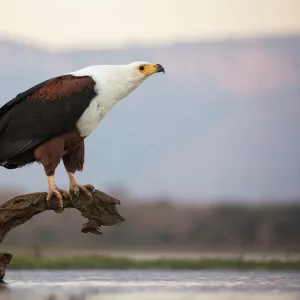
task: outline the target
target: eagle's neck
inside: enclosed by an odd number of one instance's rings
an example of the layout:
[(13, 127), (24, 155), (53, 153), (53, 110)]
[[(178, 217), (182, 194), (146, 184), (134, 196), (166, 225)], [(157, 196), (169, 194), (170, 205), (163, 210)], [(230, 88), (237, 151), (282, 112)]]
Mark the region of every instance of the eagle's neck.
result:
[(94, 88), (97, 95), (91, 102), (91, 103), (77, 123), (77, 126), (82, 136), (86, 136), (96, 129), (98, 125), (104, 117), (116, 103), (128, 95), (142, 83), (143, 78), (136, 78), (135, 76), (131, 76), (130, 72), (121, 66), (94, 66), (71, 73), (76, 76), (91, 76), (95, 82), (95, 86)]
[(120, 71), (105, 74), (105, 76), (93, 76), (96, 82), (96, 87), (98, 93), (105, 95), (105, 99), (112, 102), (112, 106), (113, 105), (128, 95), (141, 84), (142, 80), (131, 77), (130, 74), (123, 74), (123, 70), (121, 68)]
[(122, 65), (102, 65), (98, 66), (94, 66), (88, 67), (71, 73), (76, 76), (91, 76), (95, 82), (95, 90), (99, 96), (97, 100), (108, 109), (114, 106), (117, 102), (121, 100), (128, 95), (142, 83), (145, 78), (138, 78), (129, 72), (128, 68)]

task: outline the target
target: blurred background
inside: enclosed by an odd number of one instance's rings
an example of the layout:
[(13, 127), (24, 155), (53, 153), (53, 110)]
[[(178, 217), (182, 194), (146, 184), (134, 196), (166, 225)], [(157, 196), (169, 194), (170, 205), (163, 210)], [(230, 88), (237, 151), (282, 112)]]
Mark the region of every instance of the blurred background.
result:
[[(0, 12), (0, 105), (4, 104), (21, 92), (46, 79), (94, 64), (125, 64), (132, 61), (143, 60), (162, 64), (166, 70), (165, 76), (153, 76), (127, 98), (116, 105), (86, 142), (86, 160), (84, 172), (77, 175), (80, 184), (90, 183), (121, 200), (120, 213), (127, 219), (122, 225), (103, 229), (104, 235), (99, 237), (79, 233), (83, 219), (77, 211), (70, 210), (59, 216), (53, 212), (46, 212), (13, 231), (2, 244), (2, 248), (29, 251), (47, 256), (91, 253), (162, 255), (217, 254), (273, 253), (290, 254), (300, 250), (300, 5), (299, 0), (179, 0), (175, 1), (159, 0), (144, 1), (132, 0), (84, 0), (42, 0), (2, 0)], [(1, 203), (18, 194), (47, 190), (47, 181), (40, 164), (13, 171), (0, 168), (0, 199)], [(68, 180), (62, 165), (56, 173), (57, 184), (63, 188), (68, 188)]]

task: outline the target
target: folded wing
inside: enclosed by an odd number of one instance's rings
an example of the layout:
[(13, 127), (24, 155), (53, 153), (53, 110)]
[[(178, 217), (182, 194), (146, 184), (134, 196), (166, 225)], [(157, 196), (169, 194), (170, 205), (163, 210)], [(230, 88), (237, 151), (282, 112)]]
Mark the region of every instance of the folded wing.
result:
[(86, 76), (79, 77), (71, 75), (65, 75), (45, 81), (18, 95), (9, 102), (0, 108), (0, 163), (6, 161), (23, 154), (29, 151), (33, 151), (37, 146), (50, 139), (68, 131), (75, 129), (77, 122), (96, 94), (94, 87), (95, 83), (91, 76)]

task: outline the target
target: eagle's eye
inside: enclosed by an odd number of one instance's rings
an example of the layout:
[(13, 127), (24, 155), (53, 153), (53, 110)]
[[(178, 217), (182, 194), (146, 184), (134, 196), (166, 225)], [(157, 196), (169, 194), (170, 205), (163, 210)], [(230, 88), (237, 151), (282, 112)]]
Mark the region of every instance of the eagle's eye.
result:
[(145, 69), (145, 67), (141, 65), (140, 67), (139, 65), (139, 70), (141, 70), (141, 71)]

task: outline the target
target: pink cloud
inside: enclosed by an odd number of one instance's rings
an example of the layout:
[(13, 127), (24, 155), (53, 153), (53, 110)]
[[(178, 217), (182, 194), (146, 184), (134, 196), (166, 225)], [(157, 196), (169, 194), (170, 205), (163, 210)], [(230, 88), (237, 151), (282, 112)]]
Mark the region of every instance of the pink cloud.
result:
[(299, 81), (299, 75), (289, 58), (278, 53), (272, 53), (261, 50), (245, 50), (241, 53), (238, 53), (229, 57), (230, 59), (226, 60), (219, 57), (211, 62), (211, 68), (207, 70), (210, 76), (215, 79), (220, 86), (228, 90), (239, 93), (252, 94), (263, 93), (269, 91), (273, 91), (296, 85)]
[(274, 51), (256, 48), (252, 48), (246, 49), (239, 49), (225, 50), (223, 52), (219, 49), (197, 55), (195, 52), (191, 53), (180, 53), (172, 54), (162, 53), (158, 55), (160, 59), (167, 61), (169, 73), (176, 81), (187, 84), (200, 85), (202, 79), (212, 85), (235, 93), (253, 96), (265, 93), (295, 86), (300, 84), (300, 77), (299, 72), (294, 65), (292, 59), (279, 51)]

